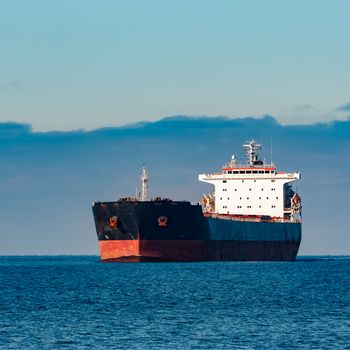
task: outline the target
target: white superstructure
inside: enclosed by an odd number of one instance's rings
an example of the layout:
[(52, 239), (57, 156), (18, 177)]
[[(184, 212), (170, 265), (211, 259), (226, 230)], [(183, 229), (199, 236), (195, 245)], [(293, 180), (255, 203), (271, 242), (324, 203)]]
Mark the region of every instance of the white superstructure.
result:
[(275, 218), (286, 219), (292, 221), (301, 219), (301, 212), (300, 197), (291, 189), (291, 183), (300, 179), (302, 174), (296, 173), (277, 172), (274, 163), (266, 164), (257, 157), (261, 147), (256, 141), (252, 140), (243, 145), (247, 158), (247, 163), (243, 165), (237, 163), (233, 155), (231, 162), (223, 166), (221, 173), (207, 174), (200, 174), (198, 180), (209, 183), (215, 186), (215, 193), (212, 195), (203, 195), (202, 202), (204, 212), (216, 214), (240, 216), (254, 216), (256, 217), (267, 216)]

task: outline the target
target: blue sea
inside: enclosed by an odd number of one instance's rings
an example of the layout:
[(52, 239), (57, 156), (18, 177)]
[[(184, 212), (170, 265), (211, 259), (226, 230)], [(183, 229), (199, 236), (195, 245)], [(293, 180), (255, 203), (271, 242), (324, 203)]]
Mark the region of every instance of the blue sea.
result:
[(258, 263), (219, 262), (215, 263), (100, 263), (98, 257), (76, 257), (0, 257), (0, 349), (7, 349), (333, 349), (350, 349), (350, 258), (312, 257), (299, 258), (296, 262)]

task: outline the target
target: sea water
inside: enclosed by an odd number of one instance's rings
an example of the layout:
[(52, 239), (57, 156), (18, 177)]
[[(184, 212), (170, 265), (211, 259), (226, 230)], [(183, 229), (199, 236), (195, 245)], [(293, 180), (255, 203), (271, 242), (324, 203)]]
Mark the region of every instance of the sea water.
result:
[(350, 260), (346, 258), (302, 258), (294, 262), (258, 262), (168, 263), (100, 263), (98, 257), (0, 257), (0, 348), (5, 349), (279, 349), (350, 349)]

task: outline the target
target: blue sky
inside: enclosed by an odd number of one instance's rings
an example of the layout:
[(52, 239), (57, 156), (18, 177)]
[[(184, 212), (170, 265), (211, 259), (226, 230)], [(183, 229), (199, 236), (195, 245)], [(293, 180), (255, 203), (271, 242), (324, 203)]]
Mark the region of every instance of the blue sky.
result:
[(143, 1), (91, 0), (59, 1), (29, 0), (1, 1), (0, 22), (1, 53), (0, 58), (0, 121), (13, 121), (31, 123), (35, 130), (64, 130), (119, 125), (141, 120), (154, 120), (173, 115), (225, 115), (231, 117), (273, 115), (283, 124), (306, 123), (348, 118), (338, 107), (350, 102), (350, 47), (348, 37), (350, 30), (350, 2), (346, 0), (323, 1), (319, 0), (299, 1), (258, 0), (236, 1), (229, 0), (213, 1), (198, 0), (186, 1), (169, 1), (155, 0)]

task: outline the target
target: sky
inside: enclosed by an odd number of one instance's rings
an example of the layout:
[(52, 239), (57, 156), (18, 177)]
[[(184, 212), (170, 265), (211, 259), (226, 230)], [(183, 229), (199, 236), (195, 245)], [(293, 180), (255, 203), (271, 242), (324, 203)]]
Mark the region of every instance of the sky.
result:
[(349, 193), (349, 164), (346, 160), (350, 150), (350, 20), (350, 2), (346, 0), (285, 0), (164, 1), (72, 0), (51, 1), (43, 0), (0, 0), (0, 199), (0, 254), (99, 254), (90, 205), (93, 201), (114, 199), (134, 193), (142, 163), (149, 164), (151, 193), (181, 200), (197, 200), (211, 188), (197, 181), (197, 173), (216, 171), (234, 154), (239, 154), (243, 142), (254, 137), (267, 148), (272, 138), (274, 160), (281, 171), (302, 171), (302, 179), (297, 186), (303, 200), (304, 212), (302, 254), (350, 254), (350, 239), (347, 233), (347, 212)]
[(150, 0), (146, 1), (90, 0), (64, 0), (58, 1), (36, 0), (0, 0), (0, 121), (14, 121), (31, 124), (36, 131), (53, 130), (90, 129), (107, 126), (118, 126), (142, 120), (152, 121), (173, 115), (242, 117), (272, 115), (282, 124), (302, 124), (348, 118), (338, 107), (350, 103), (350, 47), (348, 38), (350, 2), (346, 0), (285, 0), (209, 1), (205, 0), (177, 1)]

